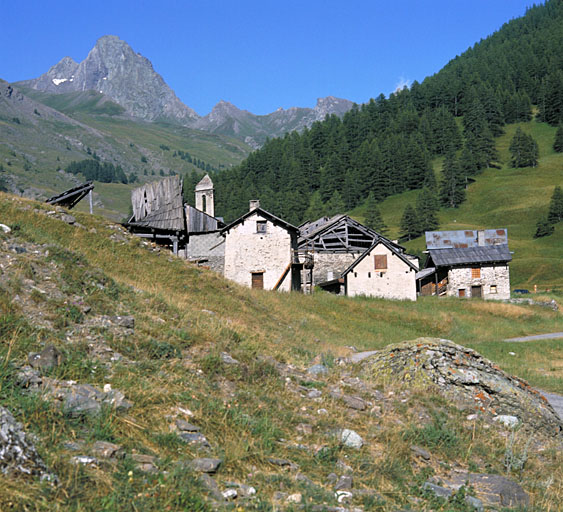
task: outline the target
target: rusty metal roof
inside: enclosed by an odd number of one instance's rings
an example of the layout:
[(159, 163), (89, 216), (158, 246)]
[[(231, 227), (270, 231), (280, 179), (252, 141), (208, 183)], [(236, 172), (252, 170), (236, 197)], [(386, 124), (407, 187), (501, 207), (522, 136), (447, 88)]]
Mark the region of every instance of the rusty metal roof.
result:
[(485, 246), (491, 246), (504, 245), (508, 244), (507, 229), (503, 228), (499, 229), (475, 230), (437, 231), (425, 232), (427, 249), (443, 249), (466, 248)]

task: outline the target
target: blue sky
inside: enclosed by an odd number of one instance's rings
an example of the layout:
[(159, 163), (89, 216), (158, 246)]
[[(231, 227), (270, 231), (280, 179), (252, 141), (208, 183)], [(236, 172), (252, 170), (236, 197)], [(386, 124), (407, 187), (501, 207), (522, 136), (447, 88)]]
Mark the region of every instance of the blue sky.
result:
[(11, 81), (38, 77), (67, 54), (79, 62), (84, 59), (99, 37), (110, 33), (118, 36), (147, 58), (184, 103), (204, 116), (221, 99), (257, 114), (265, 114), (280, 108), (315, 106), (317, 98), (331, 95), (362, 103), (382, 93), (389, 94), (401, 83), (420, 81), (439, 70), (451, 59), (501, 27), (503, 23), (522, 15), (533, 2), (528, 0), (406, 0), (399, 2), (376, 0), (307, 0), (261, 1), (249, 0), (227, 1), (208, 0), (112, 1), (50, 0), (19, 2), (0, 0), (0, 78)]

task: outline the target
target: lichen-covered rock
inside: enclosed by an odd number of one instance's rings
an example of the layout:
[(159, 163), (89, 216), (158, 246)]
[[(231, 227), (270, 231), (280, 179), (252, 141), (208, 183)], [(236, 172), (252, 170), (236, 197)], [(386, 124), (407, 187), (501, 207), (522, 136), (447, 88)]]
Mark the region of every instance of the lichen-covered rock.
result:
[(420, 338), (415, 340), (389, 346), (361, 362), (365, 379), (382, 382), (403, 382), (415, 387), (432, 387), (461, 407), (470, 407), (488, 414), (492, 417), (501, 416), (512, 416), (518, 419), (524, 428), (542, 432), (551, 436), (563, 436), (563, 423), (548, 401), (525, 381), (502, 371), (499, 367), (476, 352), (447, 340), (431, 338)]
[(56, 476), (49, 472), (45, 464), (37, 452), (33, 444), (23, 430), (22, 425), (17, 422), (9, 411), (3, 407), (0, 407), (0, 472), (9, 475), (27, 475), (38, 476), (43, 480), (56, 481)]

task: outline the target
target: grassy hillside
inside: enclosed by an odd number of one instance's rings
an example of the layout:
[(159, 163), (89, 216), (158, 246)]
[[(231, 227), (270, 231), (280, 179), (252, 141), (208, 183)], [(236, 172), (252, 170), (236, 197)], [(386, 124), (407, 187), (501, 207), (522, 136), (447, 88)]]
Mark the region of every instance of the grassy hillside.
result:
[[(440, 230), (507, 228), (510, 248), (514, 253), (511, 265), (511, 284), (513, 288), (531, 288), (536, 284), (540, 290), (563, 288), (563, 225), (557, 226), (552, 236), (537, 239), (533, 238), (538, 220), (547, 214), (549, 202), (555, 186), (563, 184), (563, 155), (555, 153), (552, 148), (556, 129), (546, 124), (533, 122), (505, 126), (505, 134), (495, 140), (502, 169), (486, 169), (467, 189), (467, 199), (458, 209), (443, 209), (439, 212)], [(509, 144), (518, 126), (538, 141), (540, 153), (539, 165), (535, 168), (512, 169), (510, 165)], [(418, 191), (410, 191), (390, 198), (378, 204), (384, 220), (389, 227), (389, 236), (396, 239), (399, 235), (400, 219), (407, 204), (415, 204)], [(424, 236), (405, 244), (410, 250), (419, 252), (425, 249)], [(435, 161), (435, 168), (439, 179), (441, 171), (442, 158)], [(363, 207), (352, 212), (359, 220), (363, 220)]]
[[(563, 330), (562, 314), (543, 307), (425, 298), (415, 303), (341, 297), (320, 293), (310, 296), (249, 290), (171, 256), (129, 236), (99, 217), (76, 213), (78, 225), (66, 225), (48, 206), (0, 193), (0, 222), (12, 226), (12, 234), (0, 234), (0, 400), (35, 437), (39, 452), (59, 478), (59, 486), (0, 475), (0, 510), (209, 510), (221, 508), (188, 463), (195, 457), (219, 457), (224, 461), (214, 479), (222, 491), (237, 482), (253, 486), (257, 496), (224, 507), (239, 510), (315, 510), (312, 505), (338, 506), (328, 474), (352, 472), (356, 490), (352, 505), (365, 510), (389, 511), (407, 507), (419, 510), (468, 511), (461, 495), (446, 502), (424, 492), (421, 485), (432, 473), (439, 478), (449, 467), (504, 474), (520, 483), (532, 497), (532, 510), (556, 510), (562, 498), (561, 453), (549, 440), (539, 438), (527, 449), (524, 434), (507, 447), (506, 433), (485, 421), (472, 423), (448, 401), (418, 388), (402, 388), (388, 382), (369, 392), (353, 387), (355, 369), (337, 364), (337, 358), (350, 354), (352, 344), (359, 350), (381, 348), (392, 342), (424, 336), (443, 337), (476, 349), (506, 369), (545, 389), (563, 392), (562, 344), (548, 340), (531, 344), (501, 343), (505, 337)], [(54, 344), (64, 355), (63, 363), (45, 373), (49, 378), (121, 390), (134, 406), (123, 414), (104, 408), (99, 416), (71, 416), (55, 401), (27, 392), (18, 385), (17, 371), (31, 352), (40, 352), (46, 344)], [(176, 425), (181, 418), (197, 425), (210, 443), (209, 449), (180, 441)], [(351, 410), (327, 395), (334, 386), (372, 401), (373, 409)], [(354, 428), (367, 442), (359, 451), (336, 444), (331, 432), (340, 427)], [(508, 449), (529, 455), (524, 470), (506, 469), (503, 461)], [(127, 455), (105, 459), (95, 451), (99, 440), (118, 444)], [(107, 320), (113, 315), (133, 315), (134, 330), (123, 329)], [(313, 377), (304, 371), (319, 361), (330, 370), (326, 377)], [(421, 463), (411, 452), (414, 443), (432, 452), (429, 461)], [(139, 454), (153, 461), (154, 472), (145, 473), (138, 465)], [(84, 465), (73, 461), (74, 456), (95, 454), (96, 462)], [(300, 469), (278, 465), (277, 459), (289, 460)], [(236, 359), (239, 364), (224, 364), (224, 352)], [(287, 497), (299, 492), (301, 504), (292, 504)], [(307, 398), (309, 390), (320, 390), (320, 398)], [(122, 359), (100, 356), (121, 353)], [(542, 485), (551, 476), (551, 486)]]
[[(11, 187), (34, 197), (41, 195), (48, 197), (73, 186), (81, 179), (58, 172), (74, 160), (90, 159), (95, 152), (101, 159), (121, 166), (129, 177), (132, 173), (142, 182), (151, 181), (171, 172), (184, 173), (193, 171), (204, 172), (197, 165), (197, 159), (214, 169), (227, 168), (240, 162), (251, 149), (239, 140), (165, 123), (148, 123), (121, 116), (123, 110), (102, 95), (91, 91), (61, 95), (49, 95), (35, 91), (24, 90), (28, 102), (0, 101), (0, 128), (2, 135), (0, 142), (0, 161)], [(123, 218), (128, 212), (130, 190), (139, 183), (125, 187), (113, 184), (96, 187), (97, 198), (100, 203), (96, 211), (116, 220)], [(177, 151), (191, 154), (193, 162), (181, 158)], [(27, 111), (21, 108), (20, 103), (26, 103)]]

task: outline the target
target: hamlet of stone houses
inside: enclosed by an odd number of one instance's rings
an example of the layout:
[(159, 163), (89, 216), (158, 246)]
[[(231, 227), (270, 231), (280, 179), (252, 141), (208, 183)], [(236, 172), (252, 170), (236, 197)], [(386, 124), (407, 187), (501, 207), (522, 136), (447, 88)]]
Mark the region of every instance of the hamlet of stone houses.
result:
[(176, 175), (142, 186), (132, 191), (133, 215), (125, 225), (133, 234), (169, 247), (178, 256), (222, 274), (226, 278), (252, 288), (310, 293), (317, 287), (336, 294), (350, 296), (360, 295), (390, 299), (416, 301), (418, 295), (453, 296), (463, 298), (510, 299), (509, 263), (512, 258), (508, 245), (507, 229), (501, 228), (478, 230), (426, 232), (426, 262), (406, 253), (403, 246), (344, 214), (308, 220), (299, 226), (294, 226), (260, 207), (260, 200), (251, 200), (247, 213), (227, 225), (215, 213), (213, 183), (208, 174), (195, 187), (195, 206), (184, 204), (182, 196), (182, 180)]

